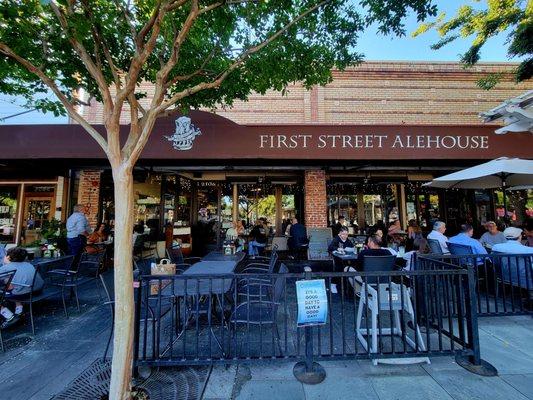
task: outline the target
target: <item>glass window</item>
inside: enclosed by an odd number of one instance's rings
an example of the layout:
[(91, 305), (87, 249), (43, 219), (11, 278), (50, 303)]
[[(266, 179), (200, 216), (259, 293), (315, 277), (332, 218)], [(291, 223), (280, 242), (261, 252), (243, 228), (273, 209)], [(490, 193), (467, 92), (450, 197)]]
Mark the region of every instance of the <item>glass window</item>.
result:
[(14, 243), (16, 238), (16, 219), (18, 203), (17, 202), (19, 186), (0, 186), (0, 242), (5, 243)]

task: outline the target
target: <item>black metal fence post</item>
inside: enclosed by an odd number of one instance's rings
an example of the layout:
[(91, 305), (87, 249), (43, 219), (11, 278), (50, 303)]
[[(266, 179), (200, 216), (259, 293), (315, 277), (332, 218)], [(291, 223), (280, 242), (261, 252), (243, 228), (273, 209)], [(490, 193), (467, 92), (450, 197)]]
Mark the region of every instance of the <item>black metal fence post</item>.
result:
[[(305, 333), (305, 361), (303, 361), (296, 363), (293, 369), (293, 373), (297, 380), (306, 384), (318, 384), (325, 380), (326, 375), (325, 368), (317, 362), (312, 361), (314, 353), (313, 348), (313, 343), (312, 326), (308, 325), (304, 327)], [(312, 276), (312, 272), (305, 272), (305, 280), (310, 280)], [(328, 307), (328, 312), (332, 311)]]
[[(462, 355), (458, 354), (455, 361), (461, 366), (469, 371), (478, 375), (487, 376), (497, 376), (498, 372), (496, 368), (486, 361), (481, 359), (479, 337), (477, 307), (476, 282), (477, 278), (474, 268), (478, 267), (469, 263), (466, 267), (468, 271), (465, 293), (466, 322), (467, 334), (467, 344), (471, 351), (471, 355)], [(459, 324), (464, 323), (460, 319)]]

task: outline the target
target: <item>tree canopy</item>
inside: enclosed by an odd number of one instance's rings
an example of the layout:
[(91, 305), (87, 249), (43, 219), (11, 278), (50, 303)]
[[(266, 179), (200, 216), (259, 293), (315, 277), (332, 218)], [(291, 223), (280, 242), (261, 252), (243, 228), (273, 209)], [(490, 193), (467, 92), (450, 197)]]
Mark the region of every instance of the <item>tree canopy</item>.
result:
[[(431, 47), (436, 50), (460, 38), (473, 38), (471, 46), (464, 54), (460, 55), (461, 62), (468, 67), (475, 65), (480, 59), (480, 54), (483, 47), (490, 39), (504, 32), (508, 32), (508, 58), (518, 57), (522, 60), (515, 72), (516, 81), (518, 82), (530, 79), (533, 75), (533, 1), (515, 0), (487, 0), (486, 7), (479, 9), (469, 5), (464, 5), (459, 8), (455, 16), (448, 19), (445, 13), (441, 13), (435, 21), (421, 24), (418, 30), (414, 32), (413, 37), (435, 28), (441, 39)], [(479, 86), (485, 89), (492, 89), (501, 79), (501, 74), (493, 73), (486, 76), (478, 81)]]

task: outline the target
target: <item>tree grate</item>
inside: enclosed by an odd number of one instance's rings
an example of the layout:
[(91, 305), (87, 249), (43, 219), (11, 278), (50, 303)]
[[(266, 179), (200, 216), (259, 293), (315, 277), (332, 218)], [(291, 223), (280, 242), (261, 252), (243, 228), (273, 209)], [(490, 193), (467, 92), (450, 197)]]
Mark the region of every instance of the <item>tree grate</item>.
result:
[[(156, 370), (145, 380), (136, 387), (144, 390), (147, 394), (150, 400), (200, 400), (209, 375), (209, 367), (203, 366), (199, 367), (172, 367)], [(107, 360), (97, 359), (61, 392), (52, 399), (57, 400), (98, 400), (106, 398), (109, 388), (111, 372), (111, 360)]]

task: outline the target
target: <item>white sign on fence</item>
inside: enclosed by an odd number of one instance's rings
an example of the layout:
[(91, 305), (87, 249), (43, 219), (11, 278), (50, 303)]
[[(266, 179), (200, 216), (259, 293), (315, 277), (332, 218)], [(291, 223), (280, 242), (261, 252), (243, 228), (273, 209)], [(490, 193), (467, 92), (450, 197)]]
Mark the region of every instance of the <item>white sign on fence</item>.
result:
[(298, 308), (298, 316), (297, 323), (299, 327), (303, 326), (325, 324), (327, 320), (328, 307), (327, 297), (324, 278), (317, 280), (302, 280), (296, 282), (296, 289)]

